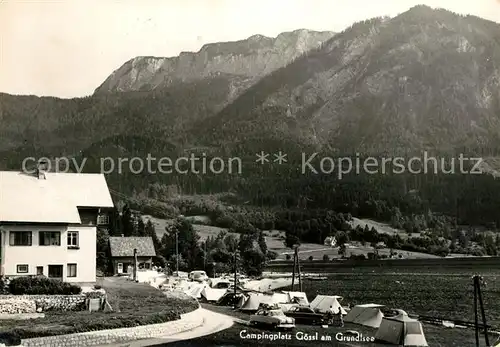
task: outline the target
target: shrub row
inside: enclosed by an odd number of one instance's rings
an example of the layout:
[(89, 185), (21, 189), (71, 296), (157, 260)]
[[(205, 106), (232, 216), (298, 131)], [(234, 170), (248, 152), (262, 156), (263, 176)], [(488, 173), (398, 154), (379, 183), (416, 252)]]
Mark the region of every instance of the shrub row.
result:
[(8, 286), (9, 292), (14, 295), (76, 295), (81, 293), (83, 289), (79, 286), (74, 284), (64, 282), (57, 280), (44, 277), (19, 277), (11, 280)]

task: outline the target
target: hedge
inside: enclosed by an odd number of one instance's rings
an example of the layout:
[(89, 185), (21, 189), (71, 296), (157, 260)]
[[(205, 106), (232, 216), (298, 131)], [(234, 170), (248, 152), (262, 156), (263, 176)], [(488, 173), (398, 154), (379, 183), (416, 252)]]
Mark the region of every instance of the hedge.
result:
[(18, 277), (11, 280), (8, 286), (10, 293), (14, 295), (76, 295), (82, 293), (82, 288), (77, 285), (57, 280), (44, 277)]

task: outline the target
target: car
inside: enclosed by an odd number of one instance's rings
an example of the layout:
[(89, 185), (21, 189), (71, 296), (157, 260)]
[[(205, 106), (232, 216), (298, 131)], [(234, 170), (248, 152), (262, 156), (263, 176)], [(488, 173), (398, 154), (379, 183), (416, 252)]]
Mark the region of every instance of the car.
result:
[(288, 317), (294, 318), (296, 322), (302, 324), (315, 325), (322, 324), (326, 323), (326, 318), (324, 314), (318, 313), (309, 307), (301, 306), (291, 307), (285, 314)]
[(291, 329), (295, 328), (295, 319), (285, 315), (282, 310), (278, 309), (269, 310), (267, 309), (259, 309), (255, 314), (250, 317), (249, 324), (252, 326), (266, 326), (271, 327), (277, 329), (281, 328), (286, 329)]
[(200, 270), (196, 271), (193, 271), (189, 273), (189, 277), (188, 278), (193, 281), (199, 282), (203, 282), (208, 280), (209, 279), (205, 271), (201, 271)]

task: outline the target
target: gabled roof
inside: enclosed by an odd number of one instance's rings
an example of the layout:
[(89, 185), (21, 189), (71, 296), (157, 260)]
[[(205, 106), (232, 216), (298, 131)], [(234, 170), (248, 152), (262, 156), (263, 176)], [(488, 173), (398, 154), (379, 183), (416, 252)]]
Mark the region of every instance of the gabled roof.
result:
[(105, 178), (103, 174), (59, 173), (44, 172), (45, 179), (39, 179), (38, 176), (16, 171), (0, 171), (0, 222), (58, 223), (81, 223), (78, 207), (110, 208), (114, 206)]
[(134, 248), (138, 249), (137, 250), (137, 256), (141, 257), (152, 257), (156, 256), (156, 254), (152, 237), (110, 237), (109, 239), (111, 254), (112, 257), (134, 257)]

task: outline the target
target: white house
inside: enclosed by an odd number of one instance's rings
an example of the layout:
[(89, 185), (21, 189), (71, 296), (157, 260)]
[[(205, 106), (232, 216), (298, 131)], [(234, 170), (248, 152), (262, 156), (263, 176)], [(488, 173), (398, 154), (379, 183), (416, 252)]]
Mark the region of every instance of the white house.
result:
[(337, 246), (337, 242), (336, 237), (332, 236), (328, 236), (330, 237), (326, 237), (324, 241), (324, 245), (327, 246), (331, 247), (335, 247)]
[(1, 274), (7, 276), (18, 276), (41, 275), (69, 282), (96, 282), (96, 237), (97, 225), (109, 223), (109, 216), (105, 213), (114, 206), (104, 175), (98, 174), (51, 173), (38, 170), (35, 174), (12, 171), (0, 171), (0, 242)]

